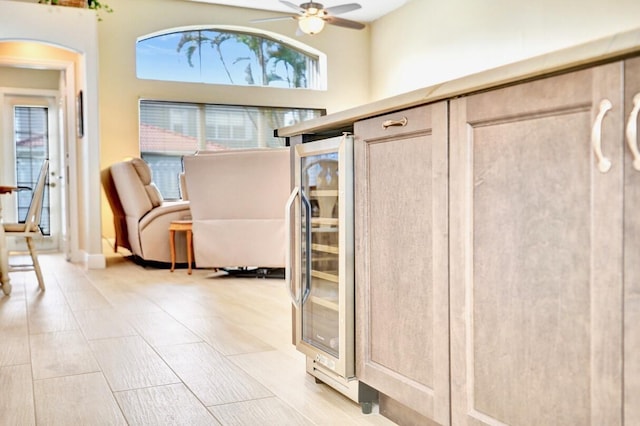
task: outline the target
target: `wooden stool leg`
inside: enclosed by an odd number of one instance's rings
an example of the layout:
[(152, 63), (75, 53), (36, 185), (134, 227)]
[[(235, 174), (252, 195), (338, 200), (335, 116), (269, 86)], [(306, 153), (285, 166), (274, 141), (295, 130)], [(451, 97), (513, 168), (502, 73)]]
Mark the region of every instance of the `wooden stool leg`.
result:
[(45, 291), (45, 285), (37, 255), (35, 244), (31, 237), (26, 237), (25, 239), (29, 250), (32, 261), (33, 267), (36, 275), (40, 290)]
[(192, 273), (192, 231), (190, 230), (186, 230), (187, 248), (188, 270), (188, 274), (191, 275)]
[(169, 231), (170, 245), (171, 265), (171, 270), (169, 271), (173, 272), (175, 268), (175, 261), (176, 257), (175, 248), (175, 233), (174, 229)]

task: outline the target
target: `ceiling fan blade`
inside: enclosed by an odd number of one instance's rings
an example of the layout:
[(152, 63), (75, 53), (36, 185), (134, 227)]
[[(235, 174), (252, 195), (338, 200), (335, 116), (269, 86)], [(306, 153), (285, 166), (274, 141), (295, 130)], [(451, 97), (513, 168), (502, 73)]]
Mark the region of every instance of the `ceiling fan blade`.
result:
[(306, 10), (297, 5), (288, 1), (284, 0), (280, 0), (281, 3), (285, 5), (302, 13), (306, 12), (304, 11)]
[(359, 30), (365, 28), (365, 25), (359, 22), (354, 21), (336, 17), (334, 16), (328, 16), (323, 19), (329, 24), (330, 24), (347, 28)]
[(328, 15), (337, 15), (349, 12), (355, 10), (360, 9), (361, 5), (357, 3), (351, 3), (347, 4), (339, 5), (335, 6), (326, 8), (325, 11)]
[(253, 23), (264, 22), (275, 21), (284, 20), (297, 19), (299, 15), (286, 15), (282, 16), (266, 18), (262, 18), (249, 21)]

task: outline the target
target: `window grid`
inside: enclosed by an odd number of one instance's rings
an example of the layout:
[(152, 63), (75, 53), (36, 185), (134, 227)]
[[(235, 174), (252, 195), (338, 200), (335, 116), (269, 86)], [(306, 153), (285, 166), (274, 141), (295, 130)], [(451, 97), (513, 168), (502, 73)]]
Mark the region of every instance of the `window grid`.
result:
[(275, 129), (320, 116), (325, 110), (205, 104), (169, 102), (149, 100), (140, 100), (140, 149), (142, 158), (149, 163), (152, 170), (154, 182), (165, 199), (179, 199), (179, 174), (182, 170), (182, 156), (194, 154), (199, 151), (208, 151), (255, 148), (275, 148), (284, 146), (286, 140), (272, 136)]

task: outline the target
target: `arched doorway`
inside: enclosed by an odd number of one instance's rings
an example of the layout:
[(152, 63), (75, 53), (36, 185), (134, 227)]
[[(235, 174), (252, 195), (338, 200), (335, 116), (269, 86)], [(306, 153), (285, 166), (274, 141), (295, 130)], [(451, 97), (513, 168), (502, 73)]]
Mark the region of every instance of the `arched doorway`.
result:
[[(32, 3), (7, 1), (3, 5), (3, 12), (0, 16), (0, 47), (7, 49), (19, 43), (21, 50), (0, 53), (0, 64), (24, 70), (31, 69), (60, 70), (60, 83), (62, 122), (60, 128), (64, 129), (65, 150), (62, 155), (60, 174), (65, 177), (64, 184), (63, 222), (66, 233), (66, 241), (61, 244), (70, 261), (83, 263), (89, 268), (105, 268), (105, 258), (102, 252), (101, 229), (100, 145), (98, 119), (98, 52), (97, 20), (93, 11)], [(75, 106), (79, 93), (83, 94), (84, 108), (80, 116)], [(82, 136), (77, 133), (78, 120), (81, 116), (84, 129)]]

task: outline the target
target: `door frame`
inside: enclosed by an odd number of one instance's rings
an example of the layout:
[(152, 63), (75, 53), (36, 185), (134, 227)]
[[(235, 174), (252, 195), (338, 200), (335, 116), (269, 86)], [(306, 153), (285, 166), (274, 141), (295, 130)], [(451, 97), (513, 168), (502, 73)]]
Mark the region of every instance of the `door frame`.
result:
[(76, 122), (76, 113), (75, 90), (76, 82), (75, 63), (70, 61), (30, 58), (16, 58), (0, 56), (0, 66), (20, 68), (48, 69), (61, 71), (59, 89), (57, 93), (59, 97), (60, 135), (62, 139), (60, 143), (60, 162), (57, 166), (61, 176), (64, 176), (63, 189), (61, 196), (61, 226), (65, 232), (61, 233), (60, 247), (67, 260), (74, 261), (74, 253), (79, 253), (79, 229), (77, 225), (79, 221), (78, 215), (79, 207), (78, 182), (71, 177), (77, 176)]
[[(64, 251), (64, 231), (68, 228), (66, 222), (64, 222), (65, 212), (64, 176), (61, 172), (63, 164), (62, 159), (66, 150), (65, 145), (64, 129), (61, 127), (63, 114), (61, 110), (60, 94), (59, 90), (4, 87), (0, 87), (0, 99), (2, 103), (0, 107), (0, 115), (3, 119), (3, 140), (7, 142), (3, 144), (4, 162), (11, 158), (15, 161), (15, 151), (13, 145), (13, 136), (14, 126), (11, 109), (16, 105), (34, 106), (42, 106), (49, 109), (49, 154), (50, 166), (49, 170), (50, 192), (50, 215), (57, 219), (51, 221), (51, 237), (36, 243), (40, 250), (47, 250)], [(3, 219), (11, 222), (16, 222), (15, 212), (16, 202), (15, 198), (4, 199), (3, 211)], [(16, 182), (15, 170), (8, 166), (4, 171), (2, 178), (4, 182)], [(27, 247), (20, 243), (17, 247), (23, 249)], [(9, 246), (11, 250), (11, 244), (19, 241), (11, 241)], [(52, 191), (55, 195), (51, 196)], [(55, 212), (52, 216), (51, 212)]]

